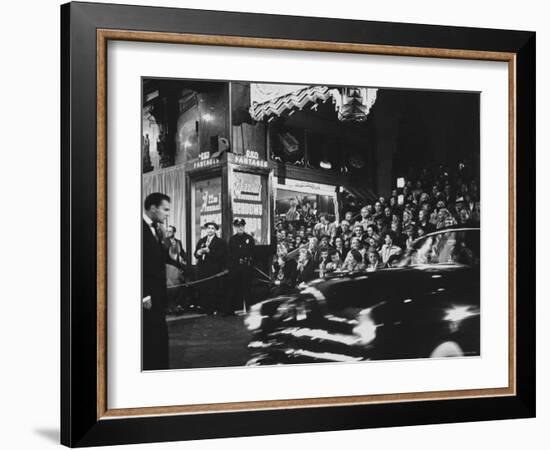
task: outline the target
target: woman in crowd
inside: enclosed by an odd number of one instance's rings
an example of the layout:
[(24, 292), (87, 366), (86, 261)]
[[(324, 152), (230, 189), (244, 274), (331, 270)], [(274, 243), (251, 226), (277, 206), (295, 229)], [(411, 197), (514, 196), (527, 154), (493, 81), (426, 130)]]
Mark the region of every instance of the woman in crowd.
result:
[(366, 235), (367, 239), (371, 239), (371, 238), (378, 242), (380, 237), (377, 233), (376, 225), (372, 224), (370, 225), (368, 225), (366, 231)]
[(351, 272), (362, 270), (366, 267), (363, 262), (363, 256), (358, 250), (352, 249), (349, 253), (349, 258), (347, 258), (347, 263), (346, 267), (342, 266), (342, 270), (347, 270)]
[(362, 244), (358, 237), (353, 237), (351, 240), (351, 247), (342, 265), (342, 270), (355, 270), (357, 263), (355, 260), (356, 257), (355, 254), (359, 254), (362, 259), (361, 249), (362, 251)]
[(443, 208), (440, 208), (437, 214), (437, 220), (435, 226), (436, 230), (439, 230), (445, 228), (447, 220), (450, 215), (450, 213), (447, 209), (442, 207)]
[(409, 229), (405, 230), (403, 234), (404, 240), (400, 242), (398, 242), (398, 246), (403, 250), (406, 250), (412, 247), (412, 245), (415, 239), (414, 230), (413, 228), (407, 228)]
[(379, 241), (373, 238), (367, 238), (366, 241), (366, 247), (369, 248), (373, 248), (377, 249), (380, 247), (379, 242)]
[(313, 261), (312, 256), (309, 250), (305, 246), (300, 248), (299, 253), (297, 265), (297, 278), (296, 282), (298, 286), (303, 283), (306, 283), (314, 279), (316, 275), (314, 269), (314, 265)]
[(365, 266), (366, 271), (368, 272), (372, 272), (380, 269), (381, 268), (380, 259), (379, 255), (375, 248), (371, 247), (367, 252), (365, 256), (366, 261)]
[(382, 263), (385, 267), (390, 267), (394, 259), (401, 254), (402, 250), (399, 246), (393, 244), (395, 237), (392, 232), (388, 232), (384, 234), (384, 243), (380, 251), (380, 255)]
[(403, 217), (401, 225), (401, 227), (403, 230), (414, 227), (415, 223), (412, 220), (412, 215), (410, 211), (411, 210), (405, 209), (403, 212)]
[(341, 257), (339, 252), (335, 250), (334, 250), (329, 254), (330, 261), (326, 266), (326, 272), (328, 273), (341, 270), (342, 264), (342, 262)]

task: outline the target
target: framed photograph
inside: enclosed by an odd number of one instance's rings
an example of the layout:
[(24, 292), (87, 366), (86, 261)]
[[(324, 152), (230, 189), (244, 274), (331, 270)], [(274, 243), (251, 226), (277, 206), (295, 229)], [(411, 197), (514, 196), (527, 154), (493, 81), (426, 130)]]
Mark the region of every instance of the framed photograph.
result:
[(62, 356), (61, 441), (70, 447), (535, 417), (535, 191), (535, 33), (531, 32), (70, 2), (61, 7), (62, 98), (62, 291), (61, 348)]

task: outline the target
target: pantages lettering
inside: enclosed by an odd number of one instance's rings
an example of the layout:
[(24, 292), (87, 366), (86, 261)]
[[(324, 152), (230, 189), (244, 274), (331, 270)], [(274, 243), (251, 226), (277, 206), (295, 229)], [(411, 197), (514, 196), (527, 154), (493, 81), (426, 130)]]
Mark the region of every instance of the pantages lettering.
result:
[(235, 163), (257, 167), (266, 168), (269, 166), (267, 160), (263, 160), (259, 159), (259, 155), (257, 151), (246, 150), (246, 153), (243, 155), (235, 155)]
[(207, 159), (196, 161), (192, 164), (194, 169), (199, 168), (203, 168), (212, 166), (216, 165), (220, 163), (220, 160), (216, 158), (210, 158), (212, 159)]

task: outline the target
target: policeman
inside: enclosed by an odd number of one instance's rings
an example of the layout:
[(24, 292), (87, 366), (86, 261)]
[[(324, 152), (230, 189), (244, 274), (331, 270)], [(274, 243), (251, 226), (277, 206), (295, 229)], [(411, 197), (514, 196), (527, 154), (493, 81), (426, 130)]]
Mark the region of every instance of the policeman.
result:
[(235, 219), (233, 225), (235, 229), (235, 234), (229, 239), (229, 271), (230, 293), (229, 309), (225, 314), (233, 314), (234, 310), (246, 309), (250, 304), (251, 299), (250, 294), (252, 278), (252, 265), (254, 252), (255, 242), (253, 237), (244, 231), (246, 223), (244, 219)]

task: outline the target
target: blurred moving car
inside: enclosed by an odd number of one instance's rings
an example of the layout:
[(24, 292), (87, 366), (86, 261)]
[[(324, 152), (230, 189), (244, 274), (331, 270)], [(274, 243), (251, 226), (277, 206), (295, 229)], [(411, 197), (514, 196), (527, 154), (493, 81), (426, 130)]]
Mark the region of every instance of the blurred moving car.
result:
[(327, 278), (314, 280), (295, 294), (273, 298), (254, 305), (245, 320), (246, 326), (254, 333), (249, 348), (252, 356), (247, 365), (257, 365), (326, 362), (339, 362), (480, 355), (480, 232), (478, 228), (451, 228), (431, 233), (416, 240), (408, 251), (396, 262), (394, 267), (371, 272), (362, 271), (333, 273)]

